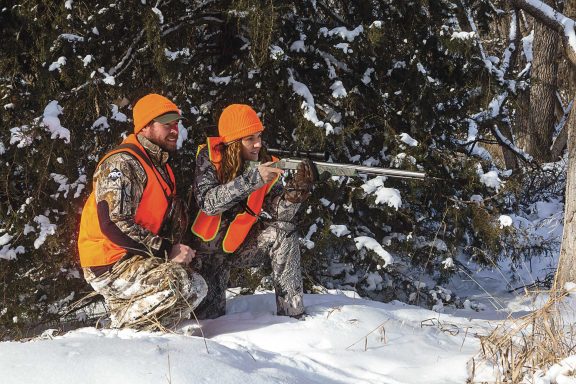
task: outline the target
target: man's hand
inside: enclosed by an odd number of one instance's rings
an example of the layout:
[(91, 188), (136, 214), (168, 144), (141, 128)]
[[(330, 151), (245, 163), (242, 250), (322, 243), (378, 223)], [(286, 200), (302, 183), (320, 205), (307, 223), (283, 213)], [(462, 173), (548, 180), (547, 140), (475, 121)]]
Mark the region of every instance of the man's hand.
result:
[(266, 184), (272, 182), (276, 177), (284, 172), (283, 170), (276, 168), (270, 167), (270, 165), (274, 163), (272, 162), (268, 162), (258, 165), (258, 170), (260, 175), (262, 179)]
[(174, 262), (187, 265), (189, 264), (196, 255), (196, 251), (192, 249), (188, 246), (183, 244), (178, 243), (178, 244), (173, 245), (169, 255), (169, 259)]

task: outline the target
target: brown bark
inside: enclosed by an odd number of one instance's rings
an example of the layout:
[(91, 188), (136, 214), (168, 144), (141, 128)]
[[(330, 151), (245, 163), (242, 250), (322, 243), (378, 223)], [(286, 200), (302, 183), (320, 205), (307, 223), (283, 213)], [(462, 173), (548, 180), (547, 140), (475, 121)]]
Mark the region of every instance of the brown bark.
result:
[[(576, 170), (576, 116), (575, 105), (573, 104), (568, 120), (562, 131), (566, 133), (567, 140), (568, 162), (566, 194), (566, 200), (564, 224), (562, 243), (559, 262), (555, 278), (555, 282), (559, 287), (563, 287), (565, 282), (576, 282), (576, 223), (574, 219), (576, 212), (576, 178), (574, 177)], [(568, 66), (565, 76), (565, 85), (568, 89), (569, 95), (575, 95), (576, 89), (576, 61), (568, 59)], [(565, 14), (573, 18), (576, 13), (576, 0), (570, 0), (565, 3)], [(561, 132), (556, 140), (561, 140)]]
[[(551, 149), (555, 125), (556, 86), (558, 69), (557, 56), (558, 38), (557, 33), (541, 23), (536, 23), (534, 28), (533, 58), (531, 71), (530, 106), (529, 124), (523, 127), (525, 131), (519, 144), (525, 151), (533, 156), (536, 161), (543, 162), (550, 160)], [(550, 6), (551, 0), (546, 1)]]
[[(569, 107), (570, 98), (576, 96), (576, 71), (573, 70), (573, 65), (566, 57), (562, 57), (560, 61), (558, 70), (557, 87), (561, 90), (560, 95), (560, 99), (557, 97), (556, 116), (557, 120), (564, 118), (564, 109)], [(559, 133), (552, 146), (552, 155), (551, 160), (554, 161), (558, 160), (562, 155), (566, 148), (568, 136), (568, 122), (566, 122)], [(576, 0), (570, 0), (565, 2), (564, 14), (573, 19), (576, 14)]]
[(564, 216), (564, 224), (562, 242), (558, 267), (555, 278), (555, 282), (558, 287), (562, 287), (566, 282), (576, 282), (576, 191), (576, 161), (576, 133), (575, 129), (576, 119), (576, 113), (573, 107), (569, 119), (567, 123), (568, 127), (568, 161), (566, 193), (566, 200)]

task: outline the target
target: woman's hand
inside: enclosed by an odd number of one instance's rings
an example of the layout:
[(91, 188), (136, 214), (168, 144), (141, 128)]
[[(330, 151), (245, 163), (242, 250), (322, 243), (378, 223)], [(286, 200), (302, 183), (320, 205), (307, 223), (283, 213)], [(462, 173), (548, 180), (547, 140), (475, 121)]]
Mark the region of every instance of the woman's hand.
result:
[(277, 176), (282, 174), (284, 171), (280, 169), (269, 166), (275, 162), (267, 162), (262, 164), (258, 165), (258, 170), (260, 175), (262, 179), (266, 184), (272, 182)]
[(288, 182), (285, 188), (285, 199), (292, 203), (303, 203), (310, 195), (315, 183), (317, 182), (319, 178), (317, 169), (313, 162), (308, 159), (304, 159), (297, 167), (297, 171), (293, 178)]

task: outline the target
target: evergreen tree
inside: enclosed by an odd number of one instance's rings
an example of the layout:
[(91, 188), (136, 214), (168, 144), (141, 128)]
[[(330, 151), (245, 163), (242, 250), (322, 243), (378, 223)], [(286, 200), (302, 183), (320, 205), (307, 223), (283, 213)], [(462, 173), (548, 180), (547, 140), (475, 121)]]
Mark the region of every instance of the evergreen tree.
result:
[[(509, 231), (499, 229), (497, 215), (507, 210), (507, 202), (514, 199), (512, 188), (481, 181), (491, 171), (505, 178), (473, 141), (497, 124), (507, 125), (511, 111), (503, 108), (484, 120), (470, 116), (488, 116), (486, 101), (508, 86), (487, 70), (481, 43), (472, 33), (459, 2), (444, 0), (412, 1), (358, 0), (271, 1), (241, 0), (126, 2), (88, 4), (69, 0), (58, 4), (35, 1), (6, 5), (0, 12), (0, 25), (3, 43), (0, 47), (0, 116), (4, 129), (0, 131), (1, 180), (0, 201), (0, 285), (3, 297), (0, 309), (0, 337), (17, 337), (32, 325), (58, 318), (68, 305), (91, 290), (83, 282), (77, 259), (76, 238), (81, 208), (91, 188), (91, 178), (99, 158), (132, 131), (131, 107), (138, 98), (153, 91), (171, 97), (187, 117), (180, 130), (185, 139), (174, 161), (180, 193), (185, 194), (193, 175), (195, 147), (213, 134), (220, 111), (229, 103), (248, 103), (261, 113), (266, 130), (263, 137), (270, 147), (330, 152), (331, 161), (424, 171), (432, 177), (424, 181), (376, 178), (329, 178), (321, 183), (303, 211), (301, 224), (307, 286), (351, 288), (379, 300), (401, 299), (427, 304), (453, 300), (442, 287), (461, 251), (477, 262), (491, 264), (502, 254)], [(480, 28), (487, 28), (497, 13), (488, 1), (478, 1), (469, 9)]]

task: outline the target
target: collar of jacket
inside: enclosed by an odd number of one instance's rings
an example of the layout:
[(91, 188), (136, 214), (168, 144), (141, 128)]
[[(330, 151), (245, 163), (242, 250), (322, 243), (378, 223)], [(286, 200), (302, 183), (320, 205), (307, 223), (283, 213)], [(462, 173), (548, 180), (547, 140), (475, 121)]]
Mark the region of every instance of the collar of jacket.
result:
[(153, 162), (162, 166), (166, 164), (170, 158), (169, 152), (163, 150), (157, 145), (153, 143), (145, 137), (139, 134), (135, 135), (142, 146), (143, 146), (150, 156)]

